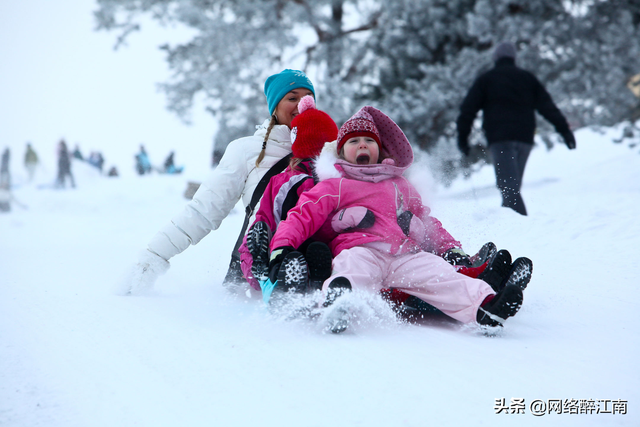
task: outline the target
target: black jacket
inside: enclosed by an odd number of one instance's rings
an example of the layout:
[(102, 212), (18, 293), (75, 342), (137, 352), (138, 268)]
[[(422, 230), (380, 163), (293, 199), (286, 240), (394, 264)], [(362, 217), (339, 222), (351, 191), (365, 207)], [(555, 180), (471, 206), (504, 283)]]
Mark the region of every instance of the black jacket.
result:
[(460, 114), (457, 120), (458, 144), (463, 152), (468, 146), (468, 137), (478, 110), (483, 110), (483, 128), (488, 143), (512, 141), (518, 141), (533, 144), (535, 128), (535, 114), (536, 110), (553, 125), (558, 133), (563, 134), (570, 131), (567, 121), (554, 103), (547, 91), (533, 74), (516, 66), (514, 60), (510, 58), (501, 58), (496, 63), (495, 67), (479, 76), (470, 89), (461, 106)]

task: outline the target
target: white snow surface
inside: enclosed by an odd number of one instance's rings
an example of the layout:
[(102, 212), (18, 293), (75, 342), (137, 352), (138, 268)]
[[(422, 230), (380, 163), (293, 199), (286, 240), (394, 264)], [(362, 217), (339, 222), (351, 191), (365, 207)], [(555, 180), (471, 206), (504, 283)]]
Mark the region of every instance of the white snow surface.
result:
[[(570, 151), (560, 144), (550, 151), (538, 146), (531, 154), (522, 189), (529, 213), (527, 218), (501, 207), (491, 167), (486, 167), (469, 179), (456, 181), (449, 189), (434, 185), (423, 164), (413, 165), (412, 174), (434, 214), (471, 254), (487, 241), (533, 260), (534, 270), (521, 311), (507, 322), (501, 335), (490, 338), (453, 324), (409, 325), (378, 313), (340, 335), (326, 334), (312, 324), (282, 321), (269, 316), (260, 299), (229, 295), (221, 285), (243, 216), (239, 204), (218, 230), (171, 260), (171, 269), (157, 281), (154, 295), (137, 297), (115, 295), (114, 289), (147, 241), (187, 203), (182, 194), (189, 176), (160, 176), (105, 178), (83, 163), (73, 163), (78, 189), (55, 190), (28, 183), (16, 170), (13, 210), (0, 216), (0, 425), (5, 426), (428, 426), (509, 425), (640, 426), (638, 278), (634, 267), (640, 257), (640, 152), (610, 140), (619, 129), (600, 134), (586, 129), (577, 132), (578, 150)], [(549, 414), (534, 417), (528, 405), (536, 399), (618, 400), (627, 402), (627, 414)], [(504, 398), (508, 406), (514, 397), (525, 400), (524, 414), (496, 413), (496, 399)], [(41, 183), (53, 181), (53, 171), (39, 174)]]

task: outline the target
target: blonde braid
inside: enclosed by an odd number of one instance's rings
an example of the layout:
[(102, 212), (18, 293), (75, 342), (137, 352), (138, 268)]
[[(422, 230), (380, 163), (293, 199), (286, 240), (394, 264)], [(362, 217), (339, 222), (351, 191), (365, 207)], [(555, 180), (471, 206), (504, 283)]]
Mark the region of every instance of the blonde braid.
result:
[(293, 171), (302, 163), (303, 159), (292, 157), (290, 160), (289, 166), (291, 170), (292, 171)]
[(266, 147), (269, 136), (271, 131), (277, 122), (276, 116), (274, 112), (271, 117), (262, 146), (261, 152), (260, 153), (256, 161), (256, 167), (258, 167), (265, 156)]

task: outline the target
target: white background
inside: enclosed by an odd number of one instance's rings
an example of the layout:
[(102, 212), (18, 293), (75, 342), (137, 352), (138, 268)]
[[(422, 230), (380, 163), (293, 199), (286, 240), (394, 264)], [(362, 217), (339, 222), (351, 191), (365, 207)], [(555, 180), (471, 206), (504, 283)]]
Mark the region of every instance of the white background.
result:
[(189, 39), (189, 30), (182, 28), (162, 27), (145, 19), (141, 31), (131, 35), (126, 46), (114, 51), (117, 33), (96, 32), (92, 12), (98, 7), (90, 0), (26, 0), (0, 2), (0, 151), (10, 146), (12, 157), (12, 170), (21, 169), (26, 142), (30, 142), (49, 168), (55, 169), (55, 145), (63, 137), (71, 150), (78, 143), (85, 157), (93, 150), (101, 151), (106, 160), (105, 167), (116, 165), (123, 174), (133, 174), (134, 157), (140, 143), (144, 143), (153, 163), (160, 164), (172, 149), (176, 151), (176, 164), (190, 164), (185, 173), (206, 170), (210, 165), (215, 125), (213, 118), (197, 103), (193, 113), (193, 126), (184, 125), (174, 114), (167, 111), (164, 95), (156, 90), (156, 83), (166, 82), (170, 74), (159, 45)]

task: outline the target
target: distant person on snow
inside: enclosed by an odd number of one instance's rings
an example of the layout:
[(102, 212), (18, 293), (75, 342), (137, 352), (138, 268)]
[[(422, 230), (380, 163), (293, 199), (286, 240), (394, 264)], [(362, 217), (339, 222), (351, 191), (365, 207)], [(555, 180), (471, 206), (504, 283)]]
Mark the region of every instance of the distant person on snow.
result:
[[(331, 277), (324, 281), (322, 288), (325, 296), (324, 307), (331, 306), (337, 298), (354, 288), (369, 292), (393, 287), (433, 305), (449, 316), (463, 323), (477, 322), (481, 325), (500, 326), (505, 319), (516, 314), (522, 304), (525, 282), (515, 273), (497, 292), (486, 282), (460, 274), (442, 256), (461, 246), (430, 213), (430, 209), (423, 204), (417, 191), (402, 174), (412, 164), (413, 156), (411, 145), (397, 124), (379, 110), (366, 106), (341, 126), (334, 150), (325, 147), (317, 163), (316, 173), (320, 182), (301, 195), (297, 204), (279, 225), (271, 241), (270, 268), (280, 268), (280, 277), (271, 298), (276, 303), (290, 290), (303, 283), (299, 270), (301, 254), (295, 250), (312, 236), (328, 243), (334, 255)], [(336, 318), (330, 330), (336, 333), (344, 331), (348, 323), (348, 312), (347, 316)]]
[(145, 149), (144, 145), (140, 144), (140, 152), (135, 155), (136, 165), (136, 170), (139, 175), (147, 174), (151, 172), (151, 164), (147, 153)]
[(525, 216), (527, 212), (520, 191), (526, 163), (534, 142), (535, 122), (535, 110), (552, 124), (564, 140), (569, 149), (576, 149), (576, 141), (564, 116), (556, 106), (545, 88), (533, 74), (516, 66), (516, 48), (512, 43), (504, 42), (496, 47), (493, 54), (495, 66), (477, 78), (463, 101), (457, 121), (458, 141), (459, 149), (468, 157), (470, 150), (468, 138), (478, 110), (483, 110), (483, 127), (494, 165), (497, 185), (502, 195), (502, 206), (510, 208)]
[(38, 155), (32, 147), (30, 143), (27, 143), (27, 148), (25, 154), (24, 161), (24, 165), (28, 172), (29, 182), (32, 182), (35, 174), (35, 171), (39, 162)]
[(11, 186), (11, 179), (9, 165), (10, 167), (10, 150), (8, 147), (3, 151), (0, 163), (0, 188), (4, 189), (9, 190)]
[[(195, 244), (218, 227), (241, 197), (247, 209), (247, 224), (253, 214), (254, 191), (258, 200), (264, 189), (261, 184), (262, 177), (269, 172), (283, 170), (291, 152), (290, 128), (292, 119), (298, 114), (297, 105), (304, 95), (315, 95), (312, 83), (302, 71), (288, 69), (271, 76), (265, 81), (264, 90), (267, 99), (270, 117), (257, 130), (254, 135), (237, 139), (229, 144), (219, 164), (202, 184), (182, 213), (174, 217), (148, 244), (147, 249), (141, 252), (139, 259), (125, 285), (127, 293), (136, 294), (152, 287), (158, 276), (169, 268), (169, 259)], [(235, 248), (224, 285), (230, 292), (241, 292), (247, 289), (247, 281), (242, 277), (239, 256)]]
[(58, 174), (55, 187), (58, 188), (65, 188), (66, 184), (66, 177), (68, 176), (70, 181), (71, 187), (75, 189), (75, 183), (74, 178), (71, 171), (71, 156), (69, 152), (65, 141), (62, 139), (58, 145)]
[(101, 174), (103, 170), (104, 159), (101, 153), (96, 151), (92, 152), (91, 152), (88, 159), (88, 163), (100, 170)]
[(83, 156), (81, 152), (78, 144), (77, 143), (72, 154), (74, 156), (72, 157), (82, 161), (84, 160)]
[(163, 172), (167, 174), (177, 174), (182, 172), (183, 168), (184, 167), (176, 167), (174, 161), (174, 155), (176, 154), (172, 150), (166, 159), (163, 166)]

